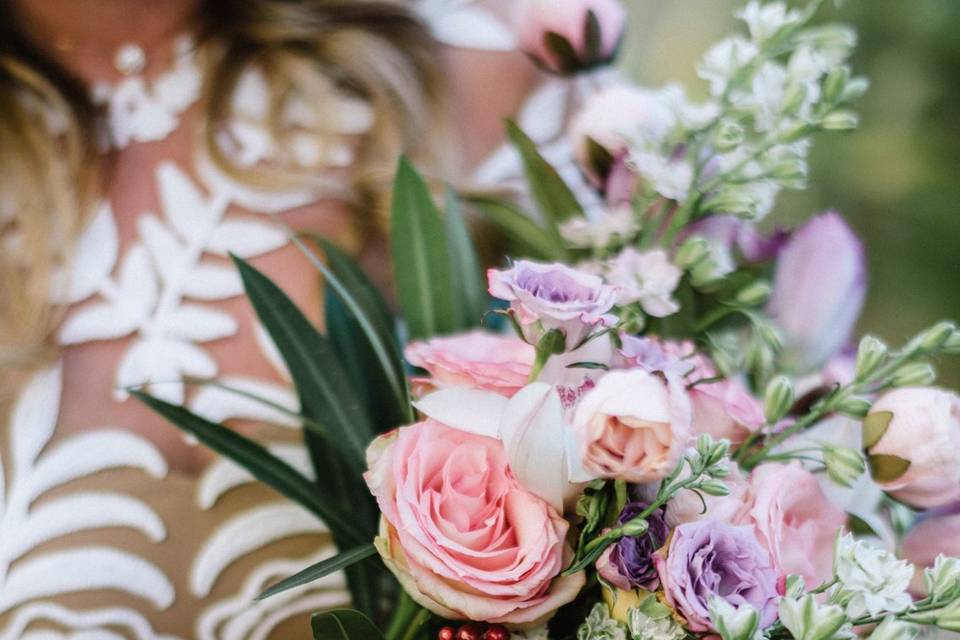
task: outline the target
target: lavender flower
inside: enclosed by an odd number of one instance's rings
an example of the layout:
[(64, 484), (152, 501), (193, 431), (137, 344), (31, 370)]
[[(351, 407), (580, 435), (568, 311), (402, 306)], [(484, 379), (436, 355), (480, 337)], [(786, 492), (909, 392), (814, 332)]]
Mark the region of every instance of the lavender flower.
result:
[(710, 604), (713, 598), (720, 598), (736, 608), (747, 603), (760, 613), (760, 629), (769, 626), (777, 617), (777, 574), (766, 551), (759, 543), (751, 528), (734, 526), (718, 520), (709, 519), (679, 525), (675, 530), (668, 549), (661, 549), (654, 556), (660, 579), (668, 602), (687, 620), (689, 629), (698, 632), (716, 630), (716, 623), (711, 619)]
[[(634, 537), (624, 537), (607, 549), (597, 562), (597, 568), (601, 576), (608, 582), (620, 589), (625, 590), (640, 588), (652, 591), (656, 589), (659, 582), (657, 570), (653, 558), (655, 551), (665, 543), (669, 535), (669, 528), (664, 519), (663, 511), (659, 508), (646, 519), (650, 527), (643, 535)], [(622, 525), (636, 517), (649, 505), (641, 501), (634, 501), (626, 504), (618, 519), (618, 524)]]
[(608, 313), (617, 301), (617, 289), (604, 284), (600, 277), (581, 272), (559, 263), (547, 264), (518, 260), (510, 270), (488, 270), (489, 291), (492, 296), (511, 303), (511, 309), (529, 343), (536, 344), (545, 333), (553, 329), (561, 330), (565, 334), (567, 351), (573, 349), (594, 330), (610, 326), (616, 322), (616, 316)]

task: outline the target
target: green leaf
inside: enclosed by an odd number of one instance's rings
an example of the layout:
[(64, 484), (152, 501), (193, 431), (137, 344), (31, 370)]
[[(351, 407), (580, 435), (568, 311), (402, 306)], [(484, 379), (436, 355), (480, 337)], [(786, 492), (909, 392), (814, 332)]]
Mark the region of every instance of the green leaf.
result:
[(513, 122), (508, 120), (506, 124), (508, 136), (522, 158), (525, 172), (531, 193), (540, 211), (548, 225), (548, 231), (555, 242), (561, 242), (559, 227), (560, 223), (574, 216), (582, 216), (585, 212), (568, 186), (553, 166), (546, 161), (539, 152), (535, 143)]
[(328, 340), (346, 371), (353, 388), (371, 410), (371, 417), (377, 432), (383, 432), (413, 420), (407, 383), (399, 346), (392, 328), (393, 320), (381, 295), (373, 284), (362, 271), (343, 251), (324, 239), (312, 235), (308, 236), (323, 249), (327, 259), (326, 264), (304, 243), (296, 240), (298, 247), (326, 279), (325, 300), (325, 316)]
[(272, 338), (287, 365), (299, 395), (304, 413), (327, 427), (326, 432), (320, 434), (344, 459), (354, 471), (361, 473), (366, 470), (365, 449), (375, 434), (366, 408), (347, 382), (347, 375), (336, 354), (325, 339), (280, 288), (260, 272), (240, 258), (233, 256), (248, 296), (261, 322)]
[(468, 196), (467, 202), (477, 208), (480, 213), (501, 229), (509, 240), (519, 245), (517, 252), (520, 256), (544, 260), (561, 260), (565, 255), (563, 244), (551, 238), (550, 233), (539, 226), (524, 213), (511, 203), (500, 199), (482, 196)]
[(868, 456), (868, 461), (872, 477), (879, 482), (891, 482), (901, 477), (911, 465), (911, 461), (891, 454), (875, 454)]
[(376, 550), (372, 543), (367, 543), (336, 555), (312, 565), (297, 573), (273, 585), (260, 594), (256, 599), (261, 600), (285, 591), (314, 581), (359, 562), (376, 554)]
[(315, 485), (288, 464), (277, 458), (262, 446), (222, 425), (210, 422), (182, 407), (169, 403), (132, 388), (129, 393), (178, 427), (190, 434), (215, 451), (234, 461), (258, 479), (305, 508), (322, 520), (332, 531), (356, 544), (365, 542), (361, 536), (352, 515), (327, 502)]
[(488, 303), (488, 297), (483, 281), (481, 269), (474, 245), (467, 227), (456, 192), (448, 185), (446, 189), (445, 225), (451, 262), (452, 287), (458, 306), (462, 311), (462, 328), (478, 327)]
[(406, 158), (401, 157), (394, 185), (391, 227), (391, 242), (394, 264), (394, 273), (398, 297), (411, 339), (424, 338), (454, 332), (458, 326), (459, 312), (454, 301), (450, 270), (450, 261), (444, 228), (426, 183)]
[(568, 71), (576, 69), (582, 65), (576, 51), (567, 38), (558, 33), (551, 31), (547, 31), (544, 35), (544, 45), (553, 53), (561, 71)]
[(850, 513), (847, 513), (847, 529), (852, 533), (859, 536), (879, 536), (872, 526), (860, 517)]
[(314, 640), (383, 640), (383, 634), (370, 619), (360, 612), (352, 609), (338, 609), (313, 615), (311, 619), (311, 624)]
[(602, 31), (600, 23), (596, 13), (592, 10), (588, 10), (584, 26), (585, 59), (589, 62), (593, 62), (600, 58), (603, 44), (602, 39)]
[(867, 415), (863, 420), (862, 426), (863, 430), (862, 437), (864, 449), (868, 449), (876, 444), (883, 436), (886, 432), (893, 417), (893, 413), (889, 411), (878, 411)]

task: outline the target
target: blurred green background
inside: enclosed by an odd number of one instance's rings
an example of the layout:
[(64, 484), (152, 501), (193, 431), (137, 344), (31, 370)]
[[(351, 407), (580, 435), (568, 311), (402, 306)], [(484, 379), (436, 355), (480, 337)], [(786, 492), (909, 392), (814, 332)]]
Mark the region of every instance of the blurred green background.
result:
[[(892, 345), (899, 345), (913, 333), (944, 317), (960, 321), (960, 0), (847, 0), (838, 8), (827, 2), (819, 21), (842, 21), (855, 27), (861, 40), (853, 59), (853, 72), (869, 76), (872, 88), (860, 102), (861, 128), (850, 135), (820, 135), (815, 141), (811, 162), (810, 188), (803, 192), (788, 192), (781, 196), (770, 221), (789, 226), (816, 212), (831, 208), (841, 211), (866, 244), (871, 280), (860, 330), (880, 335)], [(731, 13), (744, 2), (729, 0), (626, 0), (633, 17), (622, 67), (639, 83), (653, 86), (679, 80), (693, 97), (703, 97), (705, 88), (693, 68), (705, 48), (738, 26)], [(942, 384), (960, 389), (960, 357), (938, 362)]]

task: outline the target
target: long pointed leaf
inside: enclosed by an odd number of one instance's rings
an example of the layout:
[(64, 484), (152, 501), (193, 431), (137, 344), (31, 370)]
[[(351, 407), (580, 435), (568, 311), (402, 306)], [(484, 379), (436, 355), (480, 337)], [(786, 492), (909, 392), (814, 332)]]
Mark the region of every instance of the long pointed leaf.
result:
[(458, 314), (451, 285), (449, 256), (444, 227), (426, 184), (407, 159), (401, 157), (394, 184), (391, 227), (391, 245), (394, 263), (394, 274), (399, 301), (411, 338), (424, 338), (456, 331)]
[(314, 564), (291, 576), (273, 585), (257, 596), (256, 600), (262, 600), (282, 592), (314, 581), (359, 562), (376, 554), (376, 550), (373, 544), (369, 543), (351, 549)]
[(571, 190), (553, 166), (542, 157), (533, 141), (516, 123), (508, 120), (506, 124), (508, 137), (521, 156), (531, 193), (547, 223), (552, 236), (559, 242), (560, 238), (558, 224), (573, 216), (584, 214), (583, 209)]
[(518, 246), (517, 251), (521, 257), (549, 260), (558, 260), (564, 257), (563, 245), (552, 238), (549, 232), (537, 224), (510, 202), (492, 197), (472, 195), (465, 199), (484, 216), (505, 232), (506, 237)]
[(358, 611), (350, 609), (337, 609), (328, 612), (312, 615), (311, 624), (314, 640), (383, 640), (383, 635), (370, 619)]
[(262, 446), (222, 425), (210, 422), (184, 408), (164, 401), (138, 390), (132, 389), (130, 394), (177, 426), (217, 452), (232, 460), (247, 470), (255, 477), (316, 515), (338, 536), (358, 544), (364, 542), (352, 515), (327, 502), (317, 489), (315, 485), (288, 464), (279, 459)]
[(247, 293), (261, 322), (272, 338), (287, 365), (301, 399), (301, 405), (305, 414), (327, 426), (326, 433), (321, 434), (327, 443), (338, 451), (355, 472), (365, 471), (365, 449), (375, 434), (366, 408), (348, 384), (344, 370), (330, 345), (282, 290), (267, 277), (243, 260), (234, 256), (234, 260), (239, 270)]
[(478, 326), (488, 303), (488, 297), (483, 282), (482, 273), (476, 251), (464, 218), (456, 192), (448, 185), (446, 189), (446, 200), (444, 220), (451, 262), (451, 276), (454, 295), (461, 310), (462, 329)]

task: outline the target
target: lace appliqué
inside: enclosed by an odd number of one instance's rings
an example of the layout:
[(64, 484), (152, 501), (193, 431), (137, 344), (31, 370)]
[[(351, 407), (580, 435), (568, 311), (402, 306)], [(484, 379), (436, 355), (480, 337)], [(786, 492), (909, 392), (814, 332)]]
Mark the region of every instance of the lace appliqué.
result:
[(0, 640), (11, 640), (31, 637), (24, 629), (36, 622), (54, 623), (89, 632), (86, 637), (105, 638), (119, 637), (107, 628), (125, 628), (135, 640), (176, 640), (169, 636), (157, 635), (143, 616), (130, 609), (111, 607), (81, 612), (37, 600), (75, 592), (107, 589), (121, 591), (144, 601), (149, 606), (159, 611), (173, 604), (174, 585), (158, 567), (146, 559), (117, 548), (106, 546), (79, 546), (31, 554), (46, 543), (59, 540), (72, 533), (116, 526), (136, 531), (155, 543), (165, 539), (166, 528), (154, 510), (142, 501), (121, 493), (102, 491), (77, 491), (38, 502), (49, 492), (89, 475), (123, 467), (134, 468), (159, 479), (168, 472), (163, 456), (147, 441), (122, 430), (105, 429), (70, 438), (45, 451), (56, 427), (61, 388), (61, 370), (59, 364), (36, 374), (16, 401), (8, 428), (10, 469), (0, 468), (0, 615), (18, 608), (5, 629), (0, 629)]
[(150, 142), (164, 139), (178, 127), (180, 115), (199, 98), (202, 81), (202, 74), (196, 59), (194, 40), (188, 36), (181, 36), (174, 41), (173, 66), (150, 82), (137, 73), (124, 78), (115, 84), (100, 82), (93, 85), (92, 94), (94, 103), (106, 107), (107, 115), (106, 122), (109, 134), (105, 143), (116, 148), (123, 148), (134, 142)]

